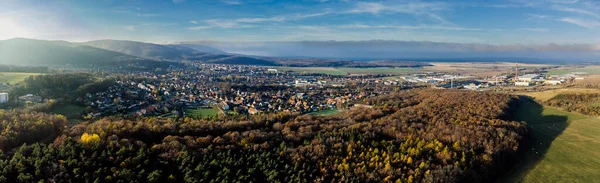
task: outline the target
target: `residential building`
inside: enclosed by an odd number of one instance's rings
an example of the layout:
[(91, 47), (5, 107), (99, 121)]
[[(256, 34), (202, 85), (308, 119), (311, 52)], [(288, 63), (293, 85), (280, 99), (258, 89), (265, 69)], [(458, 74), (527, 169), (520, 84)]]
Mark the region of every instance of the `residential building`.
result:
[(529, 86), (532, 84), (529, 82), (515, 82), (515, 86)]
[(0, 103), (3, 103), (8, 102), (9, 98), (8, 97), (8, 93), (0, 93)]
[(41, 102), (42, 100), (40, 96), (36, 96), (32, 94), (28, 94), (23, 96), (18, 97), (19, 100), (26, 102)]

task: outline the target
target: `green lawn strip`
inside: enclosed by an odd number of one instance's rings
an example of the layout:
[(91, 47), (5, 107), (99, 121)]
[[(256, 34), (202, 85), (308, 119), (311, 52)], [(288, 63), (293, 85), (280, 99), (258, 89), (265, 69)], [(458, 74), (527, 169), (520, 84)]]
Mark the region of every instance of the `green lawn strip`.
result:
[(40, 75), (40, 73), (29, 73), (11, 72), (0, 72), (0, 82), (4, 83), (8, 82), (11, 84), (15, 84), (22, 81), (26, 78), (30, 76), (36, 75)]
[(398, 67), (387, 67), (367, 68), (355, 68), (343, 67), (341, 68), (337, 68), (338, 70), (346, 72), (350, 74), (402, 74), (418, 72), (418, 69), (414, 68)]
[(186, 116), (194, 118), (198, 118), (213, 117), (218, 115), (218, 111), (215, 109), (211, 108), (208, 108), (204, 109), (188, 109), (184, 112), (186, 112)]
[(531, 139), (532, 146), (527, 149), (524, 156), (520, 158), (520, 162), (502, 179), (498, 182), (600, 182), (600, 140), (598, 137), (600, 134), (600, 120), (597, 118), (558, 110), (558, 109), (531, 103), (525, 103), (520, 108), (516, 115), (517, 120), (527, 121), (532, 130)]

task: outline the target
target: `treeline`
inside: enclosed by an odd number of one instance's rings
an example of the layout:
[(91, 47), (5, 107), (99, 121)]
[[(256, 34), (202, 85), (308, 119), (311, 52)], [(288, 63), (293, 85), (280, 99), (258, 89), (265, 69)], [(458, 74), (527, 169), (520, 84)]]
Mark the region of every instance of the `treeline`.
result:
[(69, 74), (52, 74), (32, 76), (25, 79), (22, 84), (12, 88), (10, 92), (12, 97), (16, 97), (28, 94), (32, 94), (40, 96), (44, 99), (61, 99), (69, 101), (79, 97), (83, 96), (87, 93), (93, 93), (106, 90), (109, 87), (117, 83), (115, 78), (97, 79), (97, 76), (87, 73), (71, 73)]
[(19, 72), (38, 73), (45, 73), (49, 72), (49, 71), (48, 67), (38, 66), (24, 66), (10, 65), (0, 64), (0, 72)]
[(600, 116), (600, 93), (566, 93), (564, 94), (559, 94), (547, 101), (545, 103), (551, 106), (560, 108), (569, 112), (576, 112), (581, 113), (587, 115), (596, 116)]
[(66, 118), (64, 116), (56, 115), (50, 115), (42, 113), (21, 111), (19, 110), (9, 110), (11, 111), (0, 110), (0, 152), (8, 150), (25, 143), (29, 144), (39, 142), (50, 142), (59, 135), (62, 134), (67, 122)]
[(91, 122), (80, 123), (50, 144), (38, 143), (15, 149), (13, 153), (0, 156), (0, 182), (30, 182), (39, 181), (62, 182), (480, 182), (489, 181), (503, 171), (507, 163), (511, 162), (518, 148), (520, 139), (528, 132), (524, 123), (505, 120), (514, 98), (509, 95), (451, 90), (412, 90), (365, 100), (363, 106), (351, 109), (344, 115), (317, 117), (310, 115), (278, 114), (253, 117), (245, 121), (226, 121), (216, 122), (190, 119), (176, 120), (168, 118), (144, 118), (136, 120), (126, 120), (118, 118), (106, 118)]

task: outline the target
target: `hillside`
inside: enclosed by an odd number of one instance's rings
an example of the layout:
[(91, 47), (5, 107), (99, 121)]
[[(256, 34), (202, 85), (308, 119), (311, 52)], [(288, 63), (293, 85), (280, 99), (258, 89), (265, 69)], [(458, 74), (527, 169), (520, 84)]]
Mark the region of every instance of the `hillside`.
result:
[(162, 60), (174, 60), (178, 61), (199, 54), (198, 52), (192, 49), (186, 47), (178, 46), (170, 46), (148, 43), (130, 41), (118, 40), (99, 40), (82, 43), (82, 44), (94, 47), (113, 51), (135, 56), (149, 59)]
[(74, 44), (63, 41), (51, 41), (16, 38), (2, 41), (0, 41), (0, 64), (15, 65), (51, 66), (55, 67), (74, 66), (95, 67), (112, 66), (110, 67), (137, 64), (145, 62), (153, 65), (158, 63), (154, 61), (133, 56), (121, 53), (92, 47)]

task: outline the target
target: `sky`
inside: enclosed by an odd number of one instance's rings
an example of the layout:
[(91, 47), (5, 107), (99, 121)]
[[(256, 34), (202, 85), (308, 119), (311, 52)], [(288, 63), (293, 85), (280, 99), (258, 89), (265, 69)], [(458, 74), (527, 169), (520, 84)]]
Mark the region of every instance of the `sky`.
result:
[(426, 41), (456, 43), (473, 43), (499, 45), (600, 44), (600, 0), (470, 0), (456, 1), (378, 0), (238, 0), (157, 0), (153, 1), (141, 0), (58, 0), (54, 1), (38, 0), (0, 0), (0, 40), (18, 37), (41, 39), (73, 41), (77, 42), (101, 39), (118, 39), (160, 43), (183, 41), (259, 42), (282, 41), (347, 41), (372, 40)]

